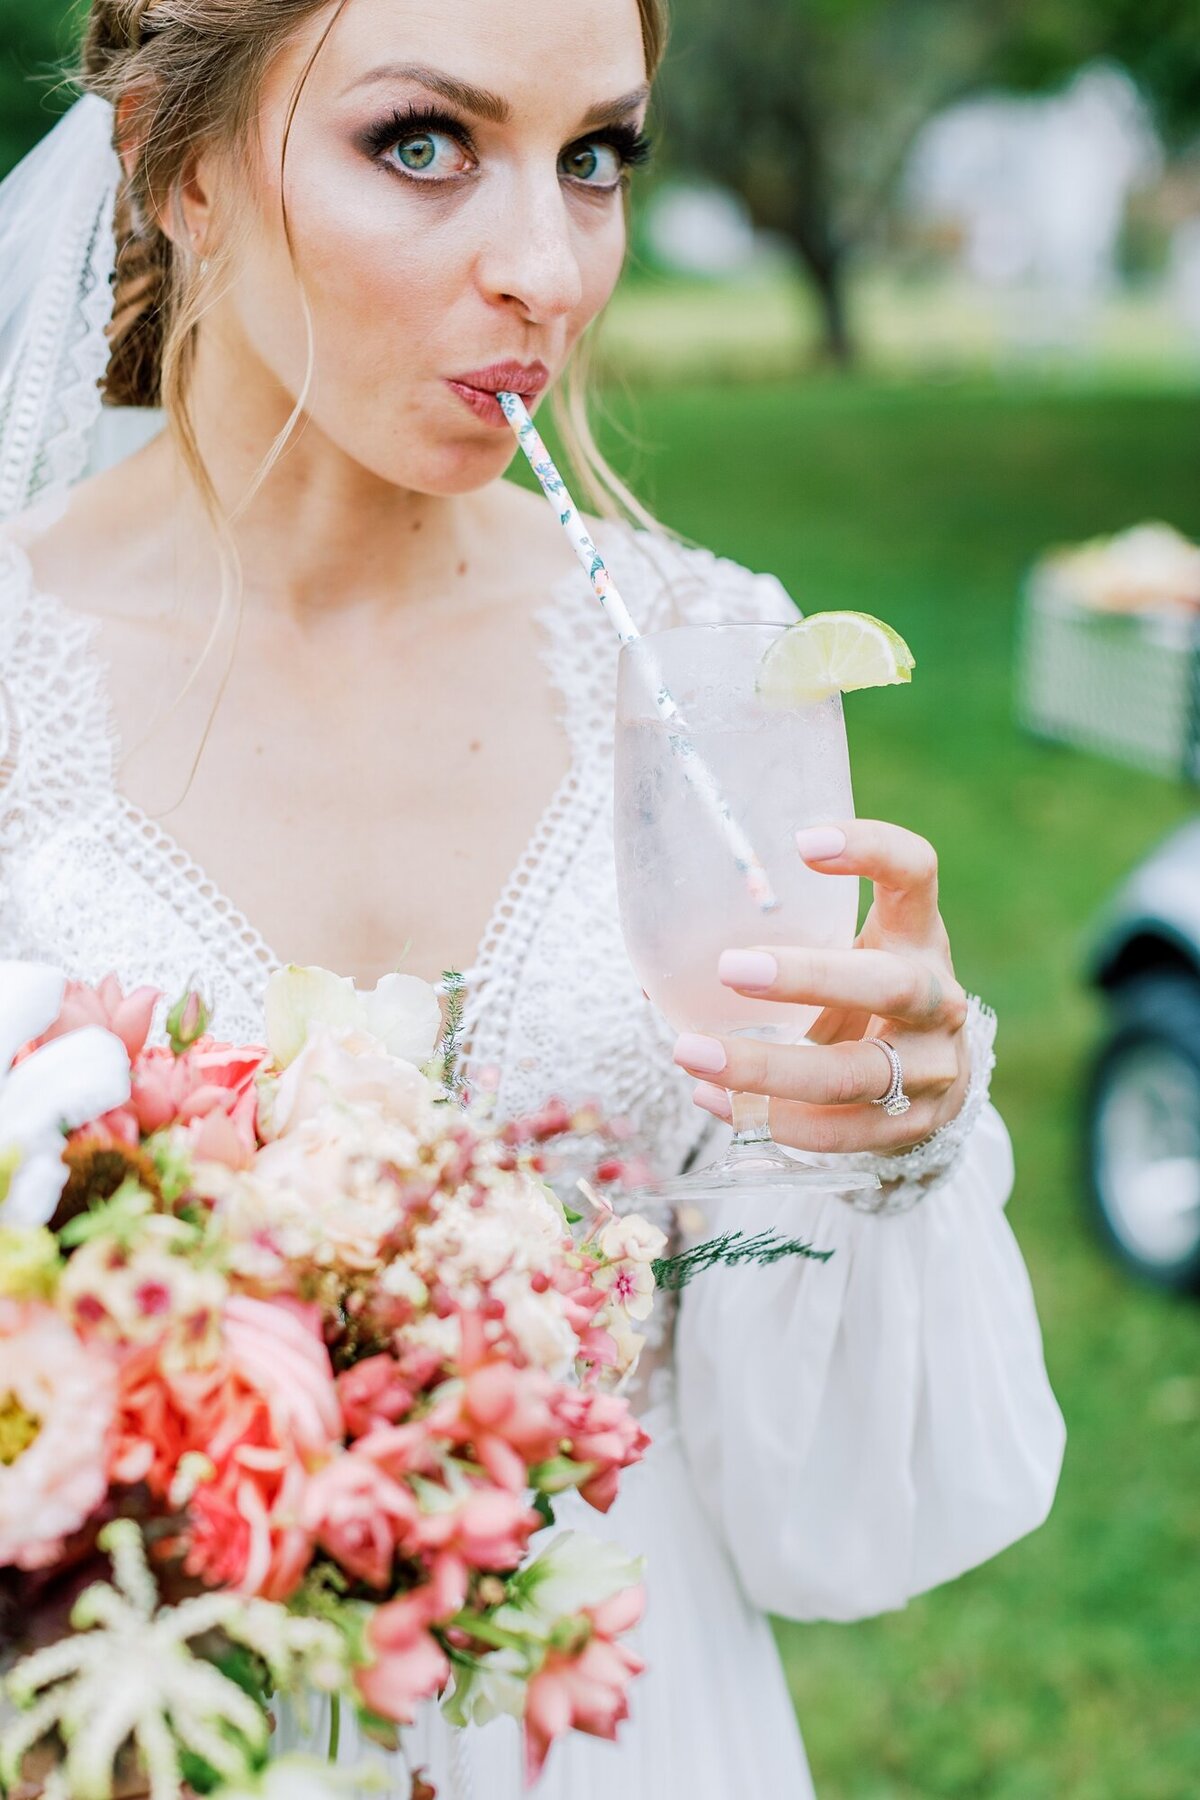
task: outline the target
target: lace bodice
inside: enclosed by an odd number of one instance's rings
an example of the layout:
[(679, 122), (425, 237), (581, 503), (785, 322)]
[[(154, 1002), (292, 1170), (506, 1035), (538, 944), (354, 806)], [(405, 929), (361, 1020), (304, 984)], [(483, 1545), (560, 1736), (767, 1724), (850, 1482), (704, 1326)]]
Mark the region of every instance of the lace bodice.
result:
[[(152, 982), (171, 994), (198, 976), (211, 996), (221, 1035), (252, 1040), (261, 1033), (262, 988), (288, 947), (272, 948), (176, 842), (121, 794), (106, 672), (95, 645), (96, 623), (37, 590), (28, 559), (13, 542), (0, 539), (0, 666), (4, 706), (0, 787), (0, 955), (48, 959), (91, 981), (113, 969), (125, 984)], [(467, 982), (466, 1047), (469, 1066), (499, 1071), (498, 1103), (505, 1113), (533, 1107), (553, 1092), (573, 1101), (591, 1099), (630, 1126), (634, 1142), (665, 1174), (680, 1169), (710, 1123), (690, 1102), (690, 1084), (670, 1060), (671, 1035), (646, 1001), (625, 952), (618, 921), (611, 815), (616, 642), (582, 575), (561, 581), (540, 614), (548, 676), (557, 690), (570, 747), (570, 767), (495, 906)], [(608, 547), (631, 606), (648, 630), (676, 620), (787, 618), (793, 610), (778, 583), (705, 553), (613, 527)]]

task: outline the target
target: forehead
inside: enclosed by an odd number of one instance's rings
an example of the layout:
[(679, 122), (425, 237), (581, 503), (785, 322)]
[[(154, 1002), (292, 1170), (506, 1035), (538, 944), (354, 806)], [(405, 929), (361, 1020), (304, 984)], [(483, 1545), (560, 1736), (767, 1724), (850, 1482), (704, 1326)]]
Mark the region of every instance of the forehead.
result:
[[(594, 104), (637, 89), (647, 78), (638, 0), (347, 0), (313, 69), (311, 83), (331, 97), (375, 68), (392, 63), (429, 66), (470, 85), (492, 91), (508, 102), (515, 121), (544, 114), (584, 114)], [(330, 20), (326, 8), (285, 59), (297, 74)]]

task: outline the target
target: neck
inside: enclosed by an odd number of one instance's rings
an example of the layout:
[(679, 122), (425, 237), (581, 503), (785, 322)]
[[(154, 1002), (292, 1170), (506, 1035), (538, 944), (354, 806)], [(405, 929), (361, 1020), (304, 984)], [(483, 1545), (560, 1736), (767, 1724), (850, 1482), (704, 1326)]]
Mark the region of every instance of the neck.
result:
[[(488, 490), (461, 496), (433, 496), (401, 488), (357, 464), (309, 420), (297, 426), (283, 453), (257, 491), (252, 493), (270, 448), (290, 417), (291, 401), (260, 364), (250, 371), (217, 353), (203, 356), (203, 337), (189, 397), (199, 449), (225, 516), (230, 518), (242, 568), (246, 601), (260, 607), (309, 616), (365, 604), (406, 605), (447, 592), (465, 565), (478, 569), (495, 526), (495, 494)], [(199, 497), (189, 509), (198, 547), (212, 535)], [(177, 492), (188, 486), (177, 479)]]

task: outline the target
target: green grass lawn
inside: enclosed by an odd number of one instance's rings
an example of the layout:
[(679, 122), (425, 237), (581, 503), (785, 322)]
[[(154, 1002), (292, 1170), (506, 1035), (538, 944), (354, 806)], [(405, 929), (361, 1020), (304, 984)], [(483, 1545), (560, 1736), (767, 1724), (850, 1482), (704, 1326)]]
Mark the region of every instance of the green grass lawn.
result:
[(1023, 739), (1011, 721), (1015, 607), (1023, 569), (1042, 546), (1160, 515), (1200, 536), (1200, 395), (1022, 387), (1014, 383), (933, 389), (828, 383), (651, 394), (640, 406), (642, 485), (669, 523), (741, 561), (777, 571), (804, 608), (855, 607), (882, 615), (908, 637), (920, 662), (913, 689), (858, 696), (848, 704), (859, 811), (901, 821), (931, 836), (942, 852), (944, 905), (964, 982), (997, 1005), (1001, 1022), (996, 1095), (1015, 1136), (1019, 1176), (1010, 1214), (1030, 1263), (1071, 1444), (1059, 1500), (1048, 1527), (989, 1566), (887, 1618), (853, 1626), (780, 1626), (780, 1639), (822, 1800), (1043, 1800), (1184, 1800), (1200, 1791), (1200, 1307), (1136, 1290), (1095, 1246), (1085, 1219), (1076, 1162), (1081, 1074), (1102, 1022), (1080, 982), (1081, 950), (1097, 904), (1129, 866), (1192, 809), (1188, 794), (1170, 784)]

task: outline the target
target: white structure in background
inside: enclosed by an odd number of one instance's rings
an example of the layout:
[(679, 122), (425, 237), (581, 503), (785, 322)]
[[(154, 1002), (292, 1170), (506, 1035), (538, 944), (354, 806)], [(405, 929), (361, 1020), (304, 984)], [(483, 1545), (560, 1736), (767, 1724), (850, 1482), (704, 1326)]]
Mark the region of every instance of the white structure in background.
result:
[(932, 120), (918, 139), (907, 171), (906, 188), (911, 207), (926, 219), (952, 224), (962, 233), (962, 261), (977, 281), (1010, 297), (1009, 319), (1012, 337), (1031, 346), (1080, 343), (1113, 277), (1117, 244), (1127, 202), (1134, 191), (1153, 180), (1162, 166), (1161, 148), (1144, 103), (1130, 77), (1110, 65), (1093, 65), (1082, 71), (1064, 90), (1046, 97), (987, 96), (955, 106)]
[(1175, 229), (1172, 239), (1169, 273), (1170, 289), (1176, 312), (1200, 349), (1200, 216), (1186, 221)]
[(669, 182), (656, 189), (646, 204), (643, 229), (656, 261), (679, 273), (716, 277), (743, 272), (757, 259), (759, 240), (745, 204), (734, 193), (715, 186)]

